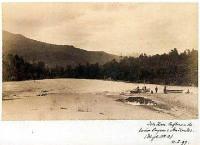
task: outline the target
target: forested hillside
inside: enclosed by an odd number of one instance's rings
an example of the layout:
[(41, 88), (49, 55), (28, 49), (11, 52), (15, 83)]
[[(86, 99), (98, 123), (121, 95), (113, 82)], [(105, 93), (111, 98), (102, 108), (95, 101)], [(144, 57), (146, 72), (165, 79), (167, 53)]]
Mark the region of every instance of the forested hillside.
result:
[(102, 65), (98, 63), (92, 64), (88, 63), (84, 64), (80, 64), (76, 66), (68, 65), (64, 67), (57, 66), (53, 68), (48, 67), (45, 63), (40, 61), (36, 63), (29, 63), (25, 61), (21, 56), (9, 54), (3, 56), (3, 81), (16, 81), (34, 79), (60, 78), (77, 78), (96, 79), (100, 79), (119, 80), (133, 82), (139, 82), (164, 84), (181, 85), (198, 85), (198, 51), (193, 49), (194, 50), (187, 50), (182, 53), (178, 53), (177, 49), (175, 48), (166, 54), (149, 56), (145, 54), (142, 54), (138, 57), (121, 57), (120, 61), (117, 61), (114, 59)]

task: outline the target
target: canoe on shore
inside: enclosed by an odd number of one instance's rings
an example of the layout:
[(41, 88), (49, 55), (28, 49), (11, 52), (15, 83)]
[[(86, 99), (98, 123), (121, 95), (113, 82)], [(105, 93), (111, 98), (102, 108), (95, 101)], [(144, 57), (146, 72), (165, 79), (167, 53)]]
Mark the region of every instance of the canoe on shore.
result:
[(130, 93), (145, 93), (150, 92), (150, 89), (133, 89), (135, 90), (131, 90)]
[(183, 93), (183, 90), (166, 90), (166, 93)]

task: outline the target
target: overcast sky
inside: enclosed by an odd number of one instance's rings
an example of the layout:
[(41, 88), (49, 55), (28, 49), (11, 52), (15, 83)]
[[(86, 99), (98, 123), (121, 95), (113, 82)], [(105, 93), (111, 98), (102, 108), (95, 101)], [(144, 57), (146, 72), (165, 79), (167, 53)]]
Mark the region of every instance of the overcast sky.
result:
[(125, 3), (121, 4), (117, 3), (103, 3), (99, 4), (95, 3), (58, 3), (23, 3), (13, 4), (3, 3), (3, 29), (13, 33), (18, 33), (37, 40), (55, 44), (62, 44), (73, 45), (80, 48), (93, 51), (103, 51), (114, 54), (121, 55), (128, 55), (136, 53), (144, 53), (151, 54), (167, 52), (176, 47), (180, 51), (187, 49), (197, 48), (197, 8), (198, 8), (197, 4), (151, 4)]

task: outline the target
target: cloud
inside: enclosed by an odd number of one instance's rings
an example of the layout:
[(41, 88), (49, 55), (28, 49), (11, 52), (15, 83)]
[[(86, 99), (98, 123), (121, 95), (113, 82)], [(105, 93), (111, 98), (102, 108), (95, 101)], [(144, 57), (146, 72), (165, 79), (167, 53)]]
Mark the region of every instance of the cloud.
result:
[(105, 51), (111, 53), (118, 54), (144, 53), (151, 54), (167, 52), (175, 47), (182, 51), (185, 49), (197, 48), (197, 4), (146, 4), (142, 3), (138, 4), (130, 3), (33, 3), (21, 3), (17, 4), (13, 3), (3, 3), (3, 29), (16, 33), (19, 33), (32, 38), (50, 43), (75, 45), (77, 47), (92, 50)]

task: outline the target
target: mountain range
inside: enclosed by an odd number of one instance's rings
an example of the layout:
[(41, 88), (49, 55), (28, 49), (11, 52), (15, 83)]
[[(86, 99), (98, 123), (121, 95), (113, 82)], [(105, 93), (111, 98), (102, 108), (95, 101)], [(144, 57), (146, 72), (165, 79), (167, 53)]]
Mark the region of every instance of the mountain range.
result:
[(14, 34), (7, 31), (3, 31), (2, 37), (3, 43), (3, 55), (11, 54), (15, 55), (16, 54), (23, 57), (24, 59), (25, 60), (31, 63), (42, 61), (49, 67), (61, 66), (65, 67), (66, 65), (70, 65), (74, 66), (80, 64), (84, 64), (89, 63), (93, 64), (96, 63), (103, 64), (114, 59), (118, 60), (119, 56), (111, 54), (101, 51), (88, 51), (83, 49), (77, 48), (71, 45), (59, 45), (51, 44), (31, 39), (24, 36), (20, 34)]

